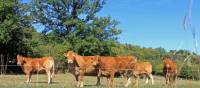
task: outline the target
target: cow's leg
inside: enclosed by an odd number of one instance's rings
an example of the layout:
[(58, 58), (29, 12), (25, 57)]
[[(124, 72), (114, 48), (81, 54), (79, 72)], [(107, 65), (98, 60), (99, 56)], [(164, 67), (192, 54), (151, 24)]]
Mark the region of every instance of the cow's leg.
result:
[(48, 69), (46, 69), (46, 73), (48, 78), (48, 84), (51, 84), (51, 71)]
[(145, 85), (149, 83), (149, 78), (147, 77), (148, 78), (144, 78), (146, 79), (145, 84)]
[(27, 74), (26, 72), (27, 79), (26, 83), (30, 83), (30, 80), (32, 75), (29, 71)]
[(171, 88), (174, 88), (175, 86), (176, 74), (171, 74), (170, 78), (170, 82)]
[(168, 86), (170, 79), (170, 77), (168, 73), (166, 75), (166, 83)]
[(125, 87), (128, 87), (132, 80), (132, 77), (129, 77), (126, 84), (125, 83)]
[(148, 73), (146, 75), (146, 78), (147, 76), (145, 84), (148, 84), (149, 78), (151, 81), (152, 86), (154, 83), (154, 82), (152, 74)]
[(97, 77), (97, 81), (96, 86), (100, 86), (101, 85), (100, 81), (100, 77)]
[(74, 67), (73, 72), (73, 74), (76, 80), (77, 84), (76, 86), (79, 87), (80, 86), (79, 79), (80, 74), (79, 67)]
[(107, 81), (106, 86), (109, 87), (110, 83), (110, 72), (107, 76), (106, 74)]
[(53, 74), (51, 70), (50, 73), (50, 82), (52, 85), (53, 80), (52, 82), (54, 76), (54, 72)]
[(173, 86), (175, 88), (176, 86), (176, 84), (177, 74), (174, 75)]
[(152, 74), (149, 74), (149, 76), (151, 80), (151, 84), (154, 85), (154, 79)]
[(116, 72), (112, 71), (110, 77), (110, 79), (111, 87), (115, 86), (114, 85), (114, 77), (115, 73)]
[(77, 84), (76, 86), (79, 87), (80, 83), (79, 85), (79, 74), (77, 74), (73, 73), (74, 76), (76, 80)]
[(49, 70), (48, 75), (48, 84), (51, 84), (52, 80), (51, 82), (51, 72)]
[(166, 85), (168, 85), (168, 74), (166, 73), (165, 75)]
[(80, 81), (77, 81), (77, 85), (75, 86), (80, 87)]
[(51, 82), (52, 80), (55, 76), (55, 68), (54, 63), (53, 61), (52, 66), (50, 71), (51, 75)]
[(79, 76), (79, 71), (74, 70), (72, 73), (74, 76), (77, 82), (78, 82)]
[(74, 75), (77, 82), (79, 81), (79, 75)]
[(136, 87), (138, 88), (139, 84), (139, 75), (136, 75)]
[(146, 79), (145, 84), (145, 85), (148, 84), (149, 80), (150, 79), (151, 79), (149, 74), (147, 74), (145, 78)]
[(134, 72), (133, 71), (133, 75), (135, 78), (135, 84), (137, 88), (138, 86), (139, 82), (138, 84), (139, 78), (139, 74)]
[(127, 84), (126, 82), (125, 87), (127, 87), (131, 84), (129, 83), (132, 83), (133, 79), (132, 81), (133, 77), (133, 71), (131, 70), (127, 70), (125, 73), (125, 74), (127, 80)]
[(101, 71), (100, 69), (97, 76), (97, 81), (96, 85), (99, 86), (100, 84)]
[(80, 87), (83, 87), (84, 86), (83, 82), (84, 72), (85, 71), (81, 70), (80, 71), (79, 79)]

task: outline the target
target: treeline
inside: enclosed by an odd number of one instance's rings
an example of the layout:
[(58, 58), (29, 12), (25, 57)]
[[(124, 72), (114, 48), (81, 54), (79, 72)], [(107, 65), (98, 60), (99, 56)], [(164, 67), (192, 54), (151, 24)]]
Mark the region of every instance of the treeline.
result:
[[(106, 1), (102, 0), (31, 0), (28, 2), (23, 2), (19, 0), (1, 0), (0, 5), (0, 49), (1, 71), (8, 72), (19, 72), (19, 68), (14, 66), (6, 66), (9, 65), (16, 65), (16, 55), (21, 54), (27, 56), (37, 57), (46, 56), (53, 56), (56, 60), (57, 64), (58, 63), (66, 61), (66, 58), (62, 55), (69, 49), (73, 49), (77, 53), (81, 55), (101, 55), (105, 56), (128, 55), (134, 55), (138, 57), (139, 61), (150, 61), (153, 65), (153, 70), (154, 74), (162, 74), (162, 62), (161, 60), (163, 56), (168, 55), (172, 57), (177, 62), (179, 66), (180, 76), (184, 78), (199, 79), (199, 62), (199, 56), (194, 53), (190, 52), (186, 50), (175, 50), (167, 51), (163, 48), (146, 48), (131, 44), (123, 44), (118, 41), (118, 38), (122, 31), (116, 27), (120, 23), (110, 17), (101, 17), (96, 15), (103, 7)], [(42, 32), (38, 32), (39, 29)]]

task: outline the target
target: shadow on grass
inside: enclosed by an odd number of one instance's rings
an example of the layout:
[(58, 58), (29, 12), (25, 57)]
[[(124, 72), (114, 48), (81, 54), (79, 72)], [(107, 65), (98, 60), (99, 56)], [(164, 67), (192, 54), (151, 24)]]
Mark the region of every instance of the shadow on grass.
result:
[(84, 87), (89, 88), (105, 88), (107, 86), (103, 85), (84, 85)]
[[(30, 84), (38, 84), (36, 83), (43, 84), (47, 84), (49, 83), (45, 81), (41, 81), (39, 82), (30, 82)], [(49, 85), (54, 84), (58, 84), (58, 82), (53, 82)]]
[[(113, 87), (106, 85), (84, 85), (85, 88), (125, 88), (125, 86), (123, 85), (116, 85), (118, 86), (114, 85)], [(129, 88), (129, 87), (128, 86), (128, 88)]]

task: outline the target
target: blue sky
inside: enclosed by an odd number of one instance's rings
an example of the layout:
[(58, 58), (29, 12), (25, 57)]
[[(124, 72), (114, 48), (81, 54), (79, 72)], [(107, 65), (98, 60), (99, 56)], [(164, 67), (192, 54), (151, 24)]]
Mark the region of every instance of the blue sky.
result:
[[(145, 47), (151, 47), (155, 48), (158, 47), (162, 47), (168, 50), (181, 49), (192, 50), (194, 49), (194, 45), (193, 43), (191, 30), (190, 30), (188, 24), (185, 31), (184, 32), (182, 24), (183, 22), (183, 17), (186, 13), (188, 10), (188, 6), (189, 0), (107, 0), (107, 1), (104, 7), (98, 15), (101, 16), (110, 16), (114, 19), (118, 20), (120, 23), (118, 27), (122, 30), (122, 34), (118, 37), (120, 37), (119, 41), (123, 43), (127, 43), (139, 45)], [(200, 5), (200, 0), (193, 0), (192, 18), (193, 24), (196, 29), (197, 36), (197, 40), (199, 43), (200, 21), (200, 11), (199, 13)]]
[[(103, 8), (97, 15), (100, 16), (110, 16), (121, 23), (117, 26), (122, 30), (122, 34), (119, 37), (119, 41), (122, 43), (127, 43), (137, 45), (144, 47), (151, 47), (155, 48), (158, 47), (162, 47), (168, 50), (184, 49), (187, 50), (193, 51), (194, 47), (192, 36), (192, 33), (187, 24), (186, 29), (187, 30), (183, 30), (183, 25), (182, 27), (183, 20), (183, 16), (187, 13), (188, 9), (189, 0), (106, 0), (106, 3)], [(196, 29), (197, 37), (197, 42), (199, 43), (200, 39), (199, 37), (200, 29), (200, 11), (199, 13), (200, 5), (200, 0), (193, 0), (192, 18), (193, 24)], [(36, 28), (40, 28), (37, 30), (40, 30), (42, 26), (40, 25), (35, 25)], [(198, 44), (198, 48), (199, 48), (199, 44)]]

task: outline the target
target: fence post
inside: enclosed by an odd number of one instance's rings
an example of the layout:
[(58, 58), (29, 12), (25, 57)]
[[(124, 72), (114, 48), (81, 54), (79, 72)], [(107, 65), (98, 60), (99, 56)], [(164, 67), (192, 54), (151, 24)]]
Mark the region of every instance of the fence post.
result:
[(9, 58), (9, 54), (7, 54), (5, 66), (4, 69), (5, 67), (4, 72), (5, 75), (7, 73), (7, 69)]
[(0, 66), (1, 64), (1, 69), (0, 67), (1, 70), (0, 72), (2, 76), (4, 68), (3, 65), (4, 67), (4, 61), (2, 53), (0, 56), (1, 60), (0, 62), (1, 62)]

